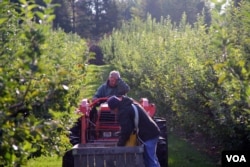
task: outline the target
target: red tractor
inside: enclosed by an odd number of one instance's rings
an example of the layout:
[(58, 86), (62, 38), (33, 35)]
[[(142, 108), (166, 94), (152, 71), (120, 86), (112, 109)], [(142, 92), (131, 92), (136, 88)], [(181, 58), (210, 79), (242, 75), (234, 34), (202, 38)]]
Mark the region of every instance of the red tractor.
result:
[[(134, 148), (125, 147), (121, 148), (115, 147), (118, 140), (118, 136), (120, 128), (117, 121), (117, 117), (116, 113), (111, 111), (108, 106), (107, 101), (108, 97), (97, 99), (90, 104), (88, 99), (83, 99), (79, 105), (78, 112), (81, 116), (76, 123), (74, 127), (71, 128), (70, 133), (70, 143), (75, 146), (65, 154), (63, 158), (63, 167), (82, 167), (88, 165), (93, 166), (89, 164), (86, 164), (98, 159), (93, 156), (93, 160), (89, 160), (90, 155), (94, 154), (98, 154), (98, 158), (101, 154), (105, 154), (103, 158), (105, 162), (100, 163), (107, 163), (106, 161), (112, 157), (114, 157), (113, 153), (121, 155), (121, 152), (126, 151), (126, 155), (127, 159), (130, 151), (134, 157), (134, 152), (141, 153), (139, 148), (134, 147)], [(149, 102), (147, 98), (142, 98), (136, 103), (139, 103), (151, 117), (152, 117), (159, 127), (161, 131), (157, 147), (157, 156), (162, 167), (167, 167), (167, 139), (166, 120), (162, 118), (155, 117), (156, 109), (155, 104)], [(79, 150), (80, 147), (82, 152), (84, 151), (88, 153), (83, 153), (87, 158), (82, 159), (79, 162), (79, 156), (76, 156), (77, 152), (73, 150)], [(112, 166), (116, 166), (117, 162), (113, 162), (120, 158), (115, 157), (115, 160), (112, 160), (112, 164), (106, 165), (107, 167)], [(87, 159), (89, 161), (84, 164), (78, 165), (81, 163)], [(94, 166), (103, 166), (102, 164), (101, 165), (92, 165)], [(107, 158), (108, 154), (113, 154), (111, 155)], [(136, 165), (130, 164), (131, 167)], [(95, 149), (94, 153), (90, 153)], [(110, 152), (104, 152), (103, 150), (108, 151)], [(93, 162), (94, 164), (99, 163), (97, 162)], [(138, 164), (138, 158), (136, 163)], [(85, 157), (81, 155), (80, 157)]]

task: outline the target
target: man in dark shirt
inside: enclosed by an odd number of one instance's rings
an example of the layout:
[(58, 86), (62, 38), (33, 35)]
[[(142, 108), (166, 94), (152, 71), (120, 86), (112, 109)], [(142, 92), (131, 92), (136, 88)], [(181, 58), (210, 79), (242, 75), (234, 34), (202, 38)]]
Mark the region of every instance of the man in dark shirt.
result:
[[(134, 100), (128, 97), (124, 96), (120, 97), (115, 96), (111, 96), (107, 101), (110, 109), (114, 111), (114, 112), (118, 112), (118, 121), (121, 127), (119, 139), (117, 145), (120, 146), (125, 146), (126, 142), (135, 128), (135, 124), (134, 120), (135, 116), (135, 110), (137, 110), (138, 114), (139, 121), (138, 122), (138, 136), (141, 141), (144, 145), (144, 159), (145, 167), (160, 167), (156, 153), (156, 149), (158, 140), (160, 134), (160, 130), (156, 123), (153, 120), (148, 114), (139, 104), (135, 103), (134, 104)], [(133, 108), (136, 107), (136, 109)]]
[(94, 96), (93, 95), (93, 100), (98, 99), (96, 98), (107, 97), (114, 95), (124, 95), (129, 92), (130, 88), (127, 83), (124, 82), (120, 76), (119, 72), (117, 71), (111, 71), (108, 78), (106, 82), (101, 85), (97, 90)]

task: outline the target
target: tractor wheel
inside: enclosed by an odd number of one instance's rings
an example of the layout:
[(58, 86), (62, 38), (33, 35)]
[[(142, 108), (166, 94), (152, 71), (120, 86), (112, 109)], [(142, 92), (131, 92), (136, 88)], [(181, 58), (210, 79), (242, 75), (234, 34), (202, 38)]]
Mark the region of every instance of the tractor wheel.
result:
[(167, 167), (168, 165), (168, 148), (167, 131), (166, 120), (163, 118), (156, 117), (155, 119), (154, 117), (154, 120), (158, 126), (160, 130), (160, 136), (157, 144), (157, 148), (156, 152), (158, 160), (161, 166), (162, 167)]
[(74, 158), (72, 152), (72, 150), (68, 150), (67, 153), (66, 151), (62, 159), (62, 167), (74, 167)]

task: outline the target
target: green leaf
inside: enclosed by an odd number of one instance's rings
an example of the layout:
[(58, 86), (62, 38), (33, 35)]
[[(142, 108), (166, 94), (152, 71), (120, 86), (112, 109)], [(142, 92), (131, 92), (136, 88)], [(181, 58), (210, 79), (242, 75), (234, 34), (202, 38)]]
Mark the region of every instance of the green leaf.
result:
[(45, 0), (43, 1), (47, 4), (51, 4), (52, 0)]
[(30, 11), (33, 9), (38, 7), (38, 5), (34, 4), (33, 5), (29, 5), (28, 8), (29, 12)]
[(220, 84), (226, 79), (227, 75), (225, 73), (221, 75), (220, 75), (218, 80), (218, 84)]
[[(246, 95), (250, 98), (250, 86), (247, 86), (246, 91)], [(250, 100), (250, 99), (249, 99), (249, 100)]]
[(36, 14), (40, 19), (44, 19), (44, 14), (42, 12), (38, 11), (37, 10)]
[(213, 66), (214, 70), (219, 71), (224, 67), (225, 67), (225, 64), (221, 63), (217, 63), (219, 64), (216, 64)]
[(55, 15), (49, 15), (51, 16), (47, 17), (47, 22), (51, 22), (52, 21), (55, 19)]
[(4, 23), (9, 19), (7, 18), (0, 18), (0, 25)]
[(238, 62), (238, 64), (241, 68), (242, 67), (245, 65), (245, 61), (243, 60), (242, 60)]

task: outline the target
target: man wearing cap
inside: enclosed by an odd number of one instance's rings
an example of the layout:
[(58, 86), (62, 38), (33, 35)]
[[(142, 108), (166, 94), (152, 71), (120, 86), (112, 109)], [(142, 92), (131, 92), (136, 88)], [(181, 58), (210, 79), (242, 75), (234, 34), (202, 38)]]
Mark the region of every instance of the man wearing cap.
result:
[(144, 153), (143, 155), (144, 159), (144, 163), (146, 167), (160, 167), (156, 153), (156, 150), (158, 138), (160, 134), (160, 131), (158, 127), (154, 121), (140, 105), (136, 103), (134, 103), (133, 99), (126, 96), (119, 97), (115, 96), (111, 96), (107, 101), (110, 109), (114, 111), (114, 112), (118, 112), (118, 121), (121, 127), (119, 139), (117, 145), (120, 146), (125, 146), (126, 142), (135, 128), (134, 118), (135, 116), (135, 112), (133, 107), (132, 104), (136, 107), (138, 111), (138, 115), (139, 119), (138, 126), (139, 131), (138, 132), (138, 136), (143, 143), (144, 145)]

